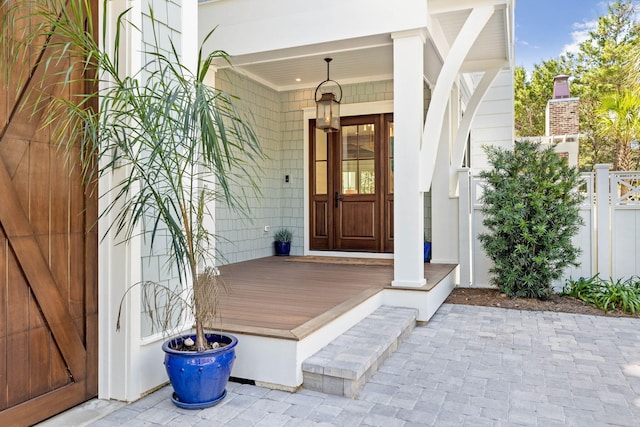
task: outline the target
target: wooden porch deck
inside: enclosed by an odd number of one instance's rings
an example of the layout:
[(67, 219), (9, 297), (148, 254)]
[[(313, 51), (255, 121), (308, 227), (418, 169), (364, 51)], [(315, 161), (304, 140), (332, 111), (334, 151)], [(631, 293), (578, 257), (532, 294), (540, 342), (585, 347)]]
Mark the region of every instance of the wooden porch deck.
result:
[[(384, 289), (390, 287), (393, 276), (393, 260), (371, 259), (293, 257), (268, 257), (224, 266), (220, 268), (227, 291), (221, 298), (220, 304), (221, 322), (216, 328), (229, 332), (293, 340), (300, 340)], [(450, 273), (457, 266), (450, 264), (435, 264), (425, 263), (425, 274), (427, 285), (418, 289), (427, 292)]]

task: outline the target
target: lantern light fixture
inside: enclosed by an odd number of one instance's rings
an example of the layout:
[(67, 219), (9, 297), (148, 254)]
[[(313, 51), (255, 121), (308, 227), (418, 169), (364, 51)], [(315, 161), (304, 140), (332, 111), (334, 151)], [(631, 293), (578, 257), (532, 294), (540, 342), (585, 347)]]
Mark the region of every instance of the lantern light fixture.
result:
[[(342, 88), (338, 82), (330, 79), (329, 68), (332, 58), (324, 58), (327, 64), (327, 79), (319, 84), (316, 88), (314, 96), (316, 104), (316, 129), (322, 129), (326, 132), (338, 132), (340, 129), (340, 102), (342, 98)], [(339, 98), (332, 92), (327, 92), (321, 93), (320, 99), (318, 99), (318, 92), (322, 86), (330, 82), (332, 82), (336, 84), (339, 90)]]

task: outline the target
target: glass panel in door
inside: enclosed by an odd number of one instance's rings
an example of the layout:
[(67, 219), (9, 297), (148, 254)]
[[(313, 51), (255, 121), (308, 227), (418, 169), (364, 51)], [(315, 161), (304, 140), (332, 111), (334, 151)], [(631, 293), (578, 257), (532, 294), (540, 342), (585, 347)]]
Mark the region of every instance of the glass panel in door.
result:
[(375, 194), (375, 124), (364, 124), (360, 125), (342, 126), (342, 148), (341, 171), (341, 180), (342, 184), (341, 191), (342, 195), (371, 194)]
[(338, 161), (339, 169), (336, 176), (335, 204), (335, 241), (336, 249), (350, 250), (379, 251), (379, 219), (380, 215), (378, 197), (376, 193), (376, 176), (378, 168), (376, 162), (379, 157), (376, 131), (378, 120), (369, 118), (354, 118), (342, 123), (339, 144), (339, 157)]

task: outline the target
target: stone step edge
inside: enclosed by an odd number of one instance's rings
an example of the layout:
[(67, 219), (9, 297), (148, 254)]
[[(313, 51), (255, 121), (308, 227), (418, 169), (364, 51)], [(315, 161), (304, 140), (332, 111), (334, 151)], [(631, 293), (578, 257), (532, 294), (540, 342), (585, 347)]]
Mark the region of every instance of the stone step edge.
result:
[(354, 397), (359, 393), (366, 382), (384, 361), (396, 350), (398, 345), (415, 327), (417, 315), (417, 309), (403, 307), (381, 306), (364, 319), (302, 363), (303, 377), (303, 388), (330, 394)]

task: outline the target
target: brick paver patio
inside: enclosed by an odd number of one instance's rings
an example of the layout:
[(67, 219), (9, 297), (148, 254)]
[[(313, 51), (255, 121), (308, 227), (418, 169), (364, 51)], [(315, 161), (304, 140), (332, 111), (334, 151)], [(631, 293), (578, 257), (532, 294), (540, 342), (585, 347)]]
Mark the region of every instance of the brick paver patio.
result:
[(492, 308), (444, 304), (426, 326), (417, 327), (371, 379), (356, 400), (303, 390), (294, 394), (247, 385), (229, 383), (227, 398), (216, 407), (195, 411), (178, 409), (169, 401), (170, 387), (166, 387), (91, 424), (96, 427), (164, 425), (193, 426), (410, 426), (414, 425), (465, 426), (636, 426), (640, 426), (640, 319), (602, 317), (546, 312), (529, 312)]

